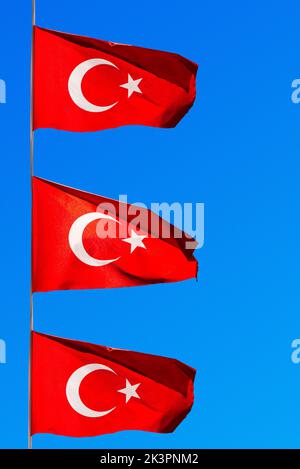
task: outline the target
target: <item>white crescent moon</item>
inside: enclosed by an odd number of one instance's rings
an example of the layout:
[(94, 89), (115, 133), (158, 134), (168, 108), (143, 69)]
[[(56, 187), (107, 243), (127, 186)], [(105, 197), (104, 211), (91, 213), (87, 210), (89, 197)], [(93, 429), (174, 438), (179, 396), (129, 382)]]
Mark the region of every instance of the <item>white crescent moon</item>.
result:
[(105, 411), (95, 411), (86, 406), (82, 401), (79, 394), (79, 389), (82, 381), (86, 376), (95, 371), (100, 370), (105, 370), (110, 372), (116, 374), (112, 369), (107, 366), (97, 363), (95, 364), (91, 364), (85, 365), (77, 369), (70, 377), (67, 383), (66, 388), (66, 395), (69, 403), (74, 410), (78, 413), (86, 417), (90, 417), (94, 418), (98, 417), (102, 417), (112, 412), (116, 407), (110, 409)]
[(109, 215), (97, 212), (93, 212), (82, 215), (74, 221), (69, 232), (69, 244), (71, 249), (77, 258), (84, 263), (90, 266), (97, 267), (101, 267), (116, 261), (121, 258), (119, 257), (113, 259), (103, 260), (94, 258), (88, 254), (83, 245), (82, 237), (84, 230), (90, 222), (102, 219), (106, 219), (114, 221), (118, 223), (120, 222)]
[(101, 65), (107, 65), (118, 69), (118, 67), (111, 62), (104, 59), (96, 58), (94, 59), (90, 59), (83, 62), (76, 66), (70, 75), (68, 82), (68, 87), (69, 93), (73, 101), (77, 106), (86, 111), (98, 113), (107, 111), (116, 105), (118, 101), (110, 105), (106, 106), (98, 106), (93, 104), (87, 100), (83, 94), (81, 84), (82, 86), (82, 81), (85, 75), (88, 71), (96, 66)]

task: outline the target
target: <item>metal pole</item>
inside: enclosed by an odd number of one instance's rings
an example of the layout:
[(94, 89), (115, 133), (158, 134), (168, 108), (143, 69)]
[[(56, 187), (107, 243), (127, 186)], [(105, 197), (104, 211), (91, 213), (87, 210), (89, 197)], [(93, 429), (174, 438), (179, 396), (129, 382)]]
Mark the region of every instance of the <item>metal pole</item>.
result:
[[(32, 29), (31, 52), (30, 93), (30, 175), (31, 195), (31, 199), (33, 195), (32, 186), (32, 179), (34, 172), (34, 143), (33, 120), (33, 65), (34, 43), (35, 10), (35, 0), (32, 0)], [(31, 373), (32, 351), (32, 334), (34, 322), (33, 305), (32, 282), (32, 259), (31, 261), (30, 294), (30, 326), (29, 349), (29, 362), (28, 385), (28, 449), (32, 449), (31, 422)], [(32, 223), (32, 209), (31, 211), (31, 225)], [(32, 228), (31, 230), (31, 239), (32, 237)], [(32, 251), (31, 254), (32, 257)]]

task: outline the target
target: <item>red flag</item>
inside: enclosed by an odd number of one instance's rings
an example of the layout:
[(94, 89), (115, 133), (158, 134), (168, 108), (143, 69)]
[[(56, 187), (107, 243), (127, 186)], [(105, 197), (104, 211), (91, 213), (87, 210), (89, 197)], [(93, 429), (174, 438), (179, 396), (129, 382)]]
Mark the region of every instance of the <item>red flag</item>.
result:
[(92, 436), (126, 430), (140, 430), (164, 433), (172, 432), (189, 412), (193, 404), (193, 385), (195, 374), (194, 369), (174, 359), (130, 351), (105, 347), (33, 332), (32, 338), (32, 434), (49, 433), (70, 436)]
[(176, 54), (109, 42), (35, 27), (34, 32), (34, 128), (52, 128), (75, 131), (92, 131), (112, 128), (124, 125), (144, 125), (158, 127), (174, 127), (192, 106), (195, 99), (195, 81), (197, 70), (196, 64)]
[(56, 290), (106, 288), (172, 282), (197, 277), (197, 262), (193, 255), (193, 250), (186, 247), (187, 243), (196, 244), (190, 237), (166, 222), (149, 210), (88, 193), (34, 177), (33, 182), (33, 292)]

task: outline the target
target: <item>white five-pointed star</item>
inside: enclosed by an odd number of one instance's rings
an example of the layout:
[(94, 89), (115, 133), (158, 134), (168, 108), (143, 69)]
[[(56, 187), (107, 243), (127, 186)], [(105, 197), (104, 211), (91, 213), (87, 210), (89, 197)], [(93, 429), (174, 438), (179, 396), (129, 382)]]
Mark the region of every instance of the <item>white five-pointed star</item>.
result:
[(121, 240), (131, 245), (131, 253), (133, 253), (136, 248), (139, 247), (146, 249), (146, 247), (143, 242), (143, 240), (147, 237), (144, 235), (139, 235), (133, 230), (131, 230), (131, 237), (124, 239)]
[(136, 391), (138, 387), (139, 387), (141, 383), (140, 383), (133, 385), (130, 383), (128, 379), (126, 379), (126, 387), (122, 389), (118, 390), (118, 392), (125, 394), (126, 398), (126, 405), (132, 397), (134, 397), (140, 399), (140, 397), (137, 393)]
[(142, 80), (142, 78), (135, 80), (134, 81), (130, 74), (128, 74), (128, 82), (124, 84), (123, 84), (119, 86), (128, 90), (128, 98), (135, 92), (142, 94), (142, 92), (139, 87), (139, 85)]

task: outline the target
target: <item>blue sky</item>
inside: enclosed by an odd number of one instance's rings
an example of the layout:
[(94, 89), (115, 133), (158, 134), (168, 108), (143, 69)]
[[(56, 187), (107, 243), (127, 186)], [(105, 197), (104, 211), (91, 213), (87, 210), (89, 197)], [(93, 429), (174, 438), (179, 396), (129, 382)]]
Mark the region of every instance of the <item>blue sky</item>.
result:
[[(196, 397), (193, 411), (173, 434), (163, 435), (140, 432), (125, 432), (101, 437), (77, 439), (45, 435), (34, 436), (34, 448), (205, 448), (300, 447), (299, 408), (300, 367), (290, 360), (292, 340), (300, 336), (299, 295), (300, 256), (299, 243), (299, 136), (300, 106), (291, 102), (291, 81), (300, 77), (299, 44), (299, 2), (219, 1), (212, 2), (190, 1), (113, 2), (57, 0), (37, 0), (37, 23), (41, 26), (114, 41), (177, 52), (199, 63), (197, 103), (176, 129), (169, 130), (138, 127), (128, 127), (96, 133), (71, 133), (48, 130), (36, 131), (35, 175), (113, 198), (126, 193), (131, 202), (205, 202), (205, 246), (196, 253), (199, 261), (199, 281), (115, 290), (53, 292), (35, 295), (35, 328), (43, 332), (118, 347), (175, 357), (197, 368)], [(30, 186), (29, 173), (29, 79), (31, 6), (29, 1), (17, 3), (5, 2), (0, 8), (0, 76), (7, 84), (7, 103), (0, 106), (0, 127), (2, 164), (0, 192), (2, 222), (0, 236), (2, 262), (0, 338), (7, 343), (7, 364), (0, 367), (0, 448), (27, 447), (27, 381), (29, 306)]]

